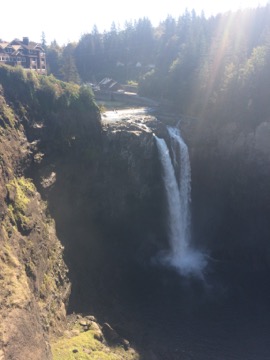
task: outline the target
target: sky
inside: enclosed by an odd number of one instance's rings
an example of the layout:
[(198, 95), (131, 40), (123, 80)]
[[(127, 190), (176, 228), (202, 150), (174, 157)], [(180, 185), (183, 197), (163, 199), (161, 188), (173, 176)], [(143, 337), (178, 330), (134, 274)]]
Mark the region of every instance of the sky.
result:
[(262, 6), (270, 2), (270, 0), (243, 0), (245, 1), (234, 0), (168, 0), (155, 3), (149, 0), (97, 0), (93, 1), (89, 0), (47, 0), (43, 2), (39, 2), (35, 0), (15, 0), (11, 1), (3, 1), (1, 8), (0, 39), (10, 41), (16, 38), (20, 38), (27, 36), (33, 41), (40, 42), (42, 34), (44, 31), (47, 43), (56, 40), (60, 45), (74, 41), (78, 41), (83, 34), (91, 32), (94, 25), (97, 25), (99, 31), (109, 30), (113, 21), (118, 26), (123, 27), (125, 22), (145, 17), (149, 18), (154, 26), (169, 15), (178, 18), (186, 9), (190, 10), (195, 9), (196, 13), (200, 14), (203, 9), (206, 16), (214, 15), (220, 12), (241, 8)]

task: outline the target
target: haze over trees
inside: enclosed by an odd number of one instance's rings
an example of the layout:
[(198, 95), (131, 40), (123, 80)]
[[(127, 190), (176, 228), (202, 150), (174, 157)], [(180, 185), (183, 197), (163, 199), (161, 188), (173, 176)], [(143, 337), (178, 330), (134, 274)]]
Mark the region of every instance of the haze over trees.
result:
[(95, 25), (92, 32), (82, 36), (78, 43), (68, 44), (62, 47), (54, 41), (47, 49), (47, 54), (49, 71), (57, 77), (71, 82), (97, 82), (107, 76), (121, 82), (136, 81), (139, 85), (139, 94), (160, 100), (167, 100), (178, 112), (192, 116), (200, 116), (226, 112), (227, 116), (238, 116), (250, 118), (263, 117), (268, 114), (270, 105), (267, 94), (270, 84), (269, 66), (270, 62), (270, 5), (254, 9), (240, 10), (236, 12), (230, 12), (206, 19), (203, 13), (198, 16), (194, 11), (185, 13), (177, 19), (169, 16), (155, 28), (147, 17), (126, 23), (124, 29), (120, 29), (113, 23), (110, 30), (101, 34)]

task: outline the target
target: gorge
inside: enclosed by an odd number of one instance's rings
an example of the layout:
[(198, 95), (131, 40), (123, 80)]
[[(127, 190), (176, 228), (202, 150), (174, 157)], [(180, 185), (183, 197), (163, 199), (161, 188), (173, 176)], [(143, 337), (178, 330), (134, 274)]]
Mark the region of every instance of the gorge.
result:
[[(233, 122), (218, 128), (209, 125), (205, 119), (182, 118), (178, 129), (178, 118), (172, 118), (158, 112), (155, 116), (144, 111), (135, 116), (126, 110), (121, 121), (112, 120), (108, 114), (101, 120), (99, 110), (87, 89), (48, 78), (40, 78), (20, 70), (1, 67), (1, 160), (1, 346), (0, 359), (52, 359), (48, 334), (62, 334), (66, 328), (66, 313), (94, 314), (101, 323), (109, 323), (137, 350), (140, 359), (151, 360), (182, 359), (208, 360), (212, 359), (263, 360), (269, 357), (269, 234), (269, 215), (270, 193), (268, 183), (269, 175), (269, 122), (262, 122), (254, 129), (237, 127)], [(162, 256), (165, 263), (171, 262), (173, 266), (160, 266), (159, 260)], [(186, 265), (184, 254), (193, 260)], [(179, 245), (176, 241), (179, 237), (186, 240)], [(191, 172), (191, 188), (188, 157), (189, 153)]]

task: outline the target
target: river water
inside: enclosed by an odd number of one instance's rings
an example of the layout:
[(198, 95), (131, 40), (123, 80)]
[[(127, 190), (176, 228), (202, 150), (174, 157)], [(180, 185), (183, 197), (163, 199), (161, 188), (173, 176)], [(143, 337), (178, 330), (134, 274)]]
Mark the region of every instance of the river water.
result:
[(141, 359), (149, 360), (153, 358), (149, 354), (154, 353), (153, 359), (163, 360), (270, 360), (270, 311), (268, 292), (261, 292), (261, 284), (252, 284), (245, 289), (239, 281), (238, 289), (230, 288), (230, 284), (221, 276), (206, 276), (206, 283), (193, 279), (186, 279), (174, 273), (164, 270), (154, 275), (144, 275), (140, 278), (137, 273), (133, 278), (129, 276), (133, 284), (124, 291), (127, 297), (124, 302), (127, 307), (127, 312), (135, 331), (131, 331), (134, 343), (142, 354), (147, 354)]
[(116, 110), (107, 111), (102, 114), (102, 120), (106, 122), (107, 121), (115, 122), (116, 121), (127, 121), (127, 120), (136, 122), (137, 121), (143, 120), (144, 116), (149, 116), (149, 111), (150, 113), (151, 109), (143, 107), (139, 107), (140, 108), (114, 109)]

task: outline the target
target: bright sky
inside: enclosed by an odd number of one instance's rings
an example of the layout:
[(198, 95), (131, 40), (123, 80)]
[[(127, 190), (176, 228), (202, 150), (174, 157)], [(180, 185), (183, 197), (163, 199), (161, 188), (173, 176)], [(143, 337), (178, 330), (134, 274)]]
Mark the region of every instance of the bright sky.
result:
[(70, 41), (78, 41), (83, 34), (91, 31), (95, 23), (101, 33), (104, 30), (109, 30), (113, 21), (118, 25), (123, 26), (126, 20), (138, 19), (145, 16), (149, 18), (154, 26), (158, 24), (160, 20), (164, 20), (169, 14), (176, 18), (184, 12), (186, 8), (190, 10), (194, 8), (199, 15), (203, 9), (206, 16), (230, 10), (235, 10), (239, 8), (254, 7), (267, 4), (270, 0), (246, 0), (242, 1), (236, 0), (174, 0), (158, 1), (154, 2), (149, 0), (97, 0), (93, 1), (87, 0), (47, 0), (43, 2), (39, 2), (35, 0), (21, 0), (5, 1), (3, 0), (1, 4), (1, 12), (0, 39), (10, 41), (15, 38), (21, 38), (27, 35), (32, 41), (40, 42), (42, 31), (44, 31), (48, 43), (55, 39), (60, 44), (66, 43)]

